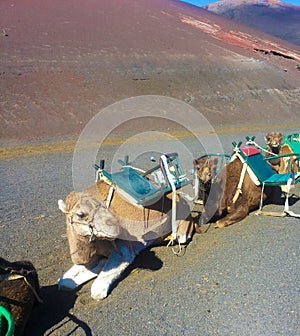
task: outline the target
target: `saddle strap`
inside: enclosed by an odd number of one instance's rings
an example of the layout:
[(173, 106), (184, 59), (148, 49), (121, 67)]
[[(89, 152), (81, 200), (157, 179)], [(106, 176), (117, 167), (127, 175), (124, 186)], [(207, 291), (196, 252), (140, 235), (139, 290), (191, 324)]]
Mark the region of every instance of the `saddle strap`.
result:
[(11, 281), (12, 280), (21, 279), (23, 278), (25, 282), (31, 290), (39, 303), (43, 303), (42, 299), (40, 297), (34, 287), (30, 284), (25, 276), (17, 274), (10, 274), (12, 275), (7, 275), (9, 276), (5, 279)]
[(233, 201), (234, 204), (237, 200), (240, 194), (241, 196), (242, 192), (242, 186), (246, 171), (247, 167), (247, 163), (245, 162), (243, 162), (243, 166), (239, 182), (237, 188), (237, 189), (234, 196), (232, 201)]
[(106, 208), (109, 209), (112, 198), (115, 190), (115, 186), (112, 184), (111, 183), (110, 187), (106, 202)]

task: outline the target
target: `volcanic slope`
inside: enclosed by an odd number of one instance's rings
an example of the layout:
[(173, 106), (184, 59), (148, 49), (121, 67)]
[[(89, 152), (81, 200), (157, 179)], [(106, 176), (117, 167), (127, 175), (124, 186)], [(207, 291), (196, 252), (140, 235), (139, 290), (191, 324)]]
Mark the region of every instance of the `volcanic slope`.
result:
[(68, 0), (46, 0), (42, 3), (38, 0), (16, 1), (0, 1), (2, 32), (0, 39), (0, 100), (1, 142), (78, 136), (86, 123), (103, 108), (122, 99), (140, 95), (161, 95), (173, 97), (189, 103), (205, 116), (215, 128), (235, 124), (266, 124), (286, 122), (295, 123), (300, 114), (300, 75), (297, 65), (300, 61), (300, 47), (288, 43), (252, 29), (200, 8), (173, 0), (104, 0), (100, 1)]
[(300, 45), (300, 33), (299, 29), (300, 25), (300, 6), (296, 6), (282, 2), (278, 0), (265, 1), (255, 0), (221, 0), (202, 7), (217, 14), (222, 15), (228, 18), (277, 37), (288, 41), (295, 44)]

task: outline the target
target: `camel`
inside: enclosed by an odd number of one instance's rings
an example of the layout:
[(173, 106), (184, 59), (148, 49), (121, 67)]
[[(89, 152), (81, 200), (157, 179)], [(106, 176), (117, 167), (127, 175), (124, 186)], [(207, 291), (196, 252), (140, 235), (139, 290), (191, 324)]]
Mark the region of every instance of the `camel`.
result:
[[(262, 187), (254, 183), (247, 170), (244, 173), (243, 179), (242, 177), (243, 163), (236, 157), (225, 165), (217, 177), (215, 181), (211, 186), (210, 194), (205, 204), (204, 210), (201, 217), (201, 223), (206, 223), (212, 219), (217, 219), (214, 228), (222, 228), (240, 221), (246, 217), (250, 212), (259, 206), (261, 199)], [(280, 190), (276, 187), (265, 187), (263, 194), (263, 201), (272, 200), (281, 195)], [(200, 180), (203, 176), (203, 167), (200, 166), (198, 161), (197, 168), (197, 173)]]
[[(71, 259), (74, 265), (58, 281), (59, 290), (72, 290), (92, 279), (96, 278), (91, 287), (91, 297), (96, 300), (104, 299), (110, 293), (112, 286), (120, 277), (123, 272), (133, 261), (136, 255), (151, 245), (161, 237), (169, 234), (171, 230), (170, 219), (170, 213), (172, 205), (170, 194), (165, 195), (153, 204), (146, 206), (137, 205), (130, 202), (117, 191), (114, 191), (113, 196), (109, 196), (110, 187), (105, 181), (101, 180), (80, 193), (71, 192), (64, 200), (58, 200), (59, 209), (66, 214), (66, 229), (69, 245)], [(189, 205), (177, 194), (177, 205), (178, 241), (185, 243), (191, 238), (194, 230), (194, 223), (186, 217), (190, 212)], [(108, 208), (107, 199), (111, 200)]]
[(202, 204), (205, 204), (207, 200), (211, 187), (212, 182), (215, 178), (217, 174), (218, 159), (216, 158), (212, 158), (206, 155), (199, 157), (198, 159), (194, 159), (194, 165), (197, 170), (197, 174), (199, 182), (198, 199)]
[[(7, 323), (5, 324), (0, 323), (0, 335), (13, 335), (17, 336), (22, 335), (27, 322), (30, 316), (33, 306), (37, 301), (41, 302), (39, 295), (39, 283), (37, 271), (30, 261), (22, 261), (10, 262), (0, 257), (0, 306), (2, 314), (6, 316)], [(10, 331), (1, 329), (6, 325), (7, 330), (11, 327), (14, 332), (8, 333)]]
[[(284, 136), (279, 132), (269, 132), (265, 137), (267, 148), (265, 153), (265, 157), (276, 156), (280, 156), (277, 158), (273, 158), (268, 161), (275, 172), (281, 174), (285, 174), (291, 171), (293, 160), (297, 157), (292, 155), (294, 153), (299, 154), (299, 150), (297, 150), (299, 147), (299, 134), (296, 134), (288, 136)], [(298, 170), (298, 166), (296, 164), (293, 168), (296, 173)]]
[[(281, 132), (277, 132), (273, 131), (268, 133), (265, 137), (266, 144), (267, 146), (265, 153), (264, 151), (264, 156), (266, 157), (277, 156), (283, 153), (281, 151), (281, 147), (283, 140), (283, 136)], [(273, 158), (268, 161), (274, 171), (278, 173), (283, 171), (282, 170), (281, 168), (283, 163), (282, 159), (278, 158)]]
[(286, 158), (282, 157), (280, 162), (280, 166), (279, 173), (286, 173), (291, 169), (289, 168), (293, 168), (295, 172), (299, 172), (299, 168), (298, 165), (294, 165), (294, 167), (291, 167), (296, 156), (293, 156), (294, 153), (299, 155), (300, 153), (300, 134), (292, 134), (285, 137), (280, 149), (280, 155), (290, 155), (290, 158), (286, 157)]

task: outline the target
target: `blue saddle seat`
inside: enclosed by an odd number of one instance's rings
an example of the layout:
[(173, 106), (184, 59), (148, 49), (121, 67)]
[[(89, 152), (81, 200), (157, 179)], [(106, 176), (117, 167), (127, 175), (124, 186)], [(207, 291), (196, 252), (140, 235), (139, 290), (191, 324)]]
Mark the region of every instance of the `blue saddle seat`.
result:
[(131, 168), (125, 168), (120, 172), (110, 174), (106, 173), (109, 177), (110, 180), (127, 193), (136, 200), (137, 204), (143, 204), (147, 202), (157, 198), (157, 199), (161, 198), (165, 191), (162, 188), (155, 185), (150, 181)]
[[(170, 182), (167, 177), (167, 173), (161, 161), (160, 164), (142, 174), (130, 166), (124, 165), (121, 171), (111, 174), (101, 168), (100, 170), (102, 175), (120, 189), (127, 194), (127, 198), (131, 198), (130, 201), (138, 204), (145, 205), (152, 204), (160, 199), (163, 195), (172, 191), (172, 187)], [(189, 183), (188, 179), (183, 173), (181, 166), (179, 162), (177, 153), (173, 153), (166, 156), (165, 154), (166, 160), (167, 168), (171, 176), (173, 185), (178, 189)], [(157, 174), (159, 171), (161, 176), (160, 180), (150, 175)], [(163, 160), (161, 156), (160, 161)]]
[(267, 161), (262, 155), (258, 149), (252, 146), (242, 146), (239, 153), (240, 153), (244, 160), (248, 165), (256, 176), (260, 183), (269, 186), (279, 186), (286, 185), (289, 179), (293, 177), (292, 173), (283, 174), (279, 174), (275, 173)]

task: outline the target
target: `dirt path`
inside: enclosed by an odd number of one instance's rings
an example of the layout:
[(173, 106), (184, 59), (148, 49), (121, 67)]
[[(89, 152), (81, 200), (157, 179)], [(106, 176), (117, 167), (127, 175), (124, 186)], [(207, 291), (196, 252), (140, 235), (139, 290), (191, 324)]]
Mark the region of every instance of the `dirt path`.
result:
[[(142, 253), (113, 289), (108, 298), (100, 302), (93, 301), (90, 297), (90, 282), (76, 292), (57, 292), (57, 278), (71, 266), (65, 233), (64, 216), (57, 210), (57, 200), (66, 196), (72, 189), (72, 155), (71, 146), (68, 150), (48, 151), (44, 146), (39, 153), (16, 157), (12, 156), (0, 160), (1, 178), (1, 217), (0, 229), (2, 240), (0, 248), (0, 254), (12, 260), (30, 258), (38, 269), (41, 285), (41, 295), (45, 303), (36, 307), (26, 331), (26, 335), (212, 335), (270, 335), (285, 334), (294, 335), (298, 333), (299, 310), (297, 293), (299, 289), (297, 280), (299, 267), (299, 220), (290, 218), (257, 217), (252, 215), (241, 222), (223, 230), (209, 229), (207, 234), (195, 236), (182, 257), (176, 257), (166, 246), (154, 247)], [(235, 132), (220, 132), (219, 136), (226, 152), (232, 148), (231, 141), (255, 134), (259, 143), (263, 143), (263, 136), (269, 129), (260, 130), (248, 128)], [(106, 147), (105, 158), (113, 155), (118, 145)], [(293, 210), (300, 213), (299, 202), (295, 199)], [(285, 134), (296, 132), (298, 128), (286, 128)]]

